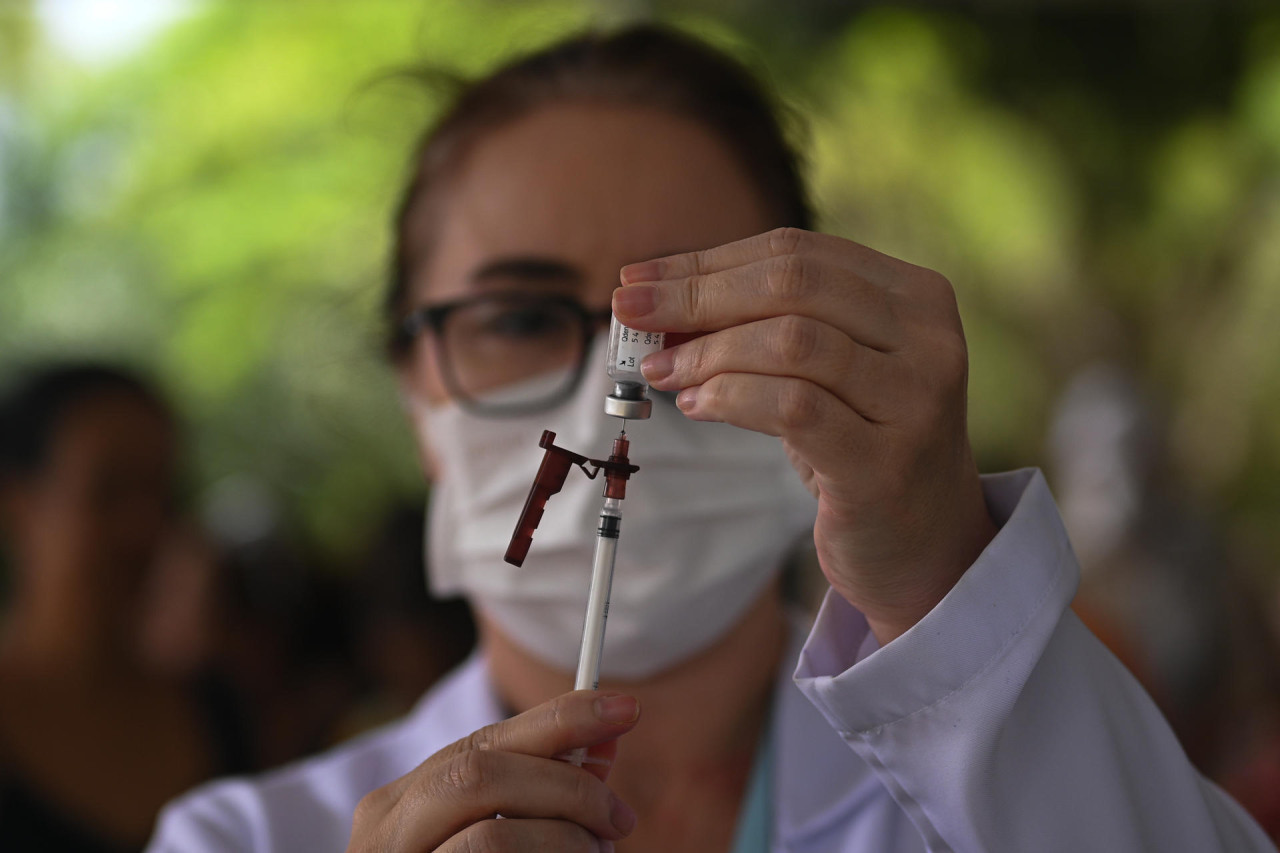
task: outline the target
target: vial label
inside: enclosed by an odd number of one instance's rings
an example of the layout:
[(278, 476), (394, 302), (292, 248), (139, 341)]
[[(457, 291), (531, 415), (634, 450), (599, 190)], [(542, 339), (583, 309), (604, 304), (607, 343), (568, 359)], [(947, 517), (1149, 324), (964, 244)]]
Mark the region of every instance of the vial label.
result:
[(663, 348), (664, 340), (664, 333), (647, 332), (637, 331), (620, 324), (620, 331), (615, 366), (624, 370), (638, 372), (640, 363), (644, 357)]

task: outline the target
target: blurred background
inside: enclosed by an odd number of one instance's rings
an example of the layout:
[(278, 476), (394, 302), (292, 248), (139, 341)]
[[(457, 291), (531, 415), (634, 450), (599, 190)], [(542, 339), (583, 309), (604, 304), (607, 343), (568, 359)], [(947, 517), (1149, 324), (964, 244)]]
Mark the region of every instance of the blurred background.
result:
[(471, 74), (580, 27), (654, 16), (703, 35), (765, 73), (794, 112), (794, 130), (805, 148), (823, 229), (946, 273), (956, 287), (971, 349), (970, 430), (982, 470), (1043, 466), (1060, 502), (1086, 575), (1078, 610), (1151, 689), (1196, 761), (1280, 832), (1280, 441), (1280, 13), (1272, 3), (993, 3), (891, 5), (825, 0), (618, 0), (614, 2), (83, 0), (0, 0), (0, 388), (48, 362), (106, 361), (150, 378), (177, 414), (182, 448), (176, 503), (184, 525), (155, 584), (152, 649), (168, 672), (215, 666), (235, 690), (255, 733), (255, 765), (273, 764), (400, 712), (469, 643), (465, 615), (420, 593), (423, 482), (380, 346), (377, 313), (392, 208), (413, 139), (438, 106), (436, 94), (395, 69), (425, 64)]

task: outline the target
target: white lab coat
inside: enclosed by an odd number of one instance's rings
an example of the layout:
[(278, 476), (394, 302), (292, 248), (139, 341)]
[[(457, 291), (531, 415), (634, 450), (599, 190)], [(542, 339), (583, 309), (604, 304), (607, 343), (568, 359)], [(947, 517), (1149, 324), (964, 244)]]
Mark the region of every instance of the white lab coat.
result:
[[(1046, 484), (1038, 472), (1026, 471), (984, 478), (987, 500), (1002, 530), (948, 596), (917, 625), (885, 648), (878, 648), (861, 614), (830, 591), (810, 632), (798, 629), (790, 651), (798, 666), (780, 673), (774, 704), (773, 850), (798, 853), (917, 853), (921, 851), (1105, 853), (1109, 851), (1256, 851), (1275, 849), (1240, 807), (1192, 768), (1170, 730), (1142, 689), (1068, 609), (1078, 581), (1077, 565)], [(312, 759), (255, 778), (212, 782), (166, 807), (149, 850), (159, 853), (233, 850), (340, 851), (349, 839), (353, 809), (363, 794), (410, 771), (436, 750), (503, 716), (481, 657), (475, 656), (429, 692), (406, 719)]]

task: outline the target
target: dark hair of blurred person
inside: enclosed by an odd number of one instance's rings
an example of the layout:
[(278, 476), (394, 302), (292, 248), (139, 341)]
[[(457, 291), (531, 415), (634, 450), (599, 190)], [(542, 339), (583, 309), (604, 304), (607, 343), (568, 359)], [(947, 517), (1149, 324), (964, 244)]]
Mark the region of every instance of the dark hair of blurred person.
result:
[(302, 544), (280, 529), (258, 540), (226, 546), (223, 556), (225, 605), (218, 652), (222, 664), (253, 711), (257, 765), (272, 767), (332, 744), (336, 728), (357, 694), (351, 655), (351, 598), (343, 584)]
[(0, 641), (0, 847), (6, 850), (103, 851), (137, 849), (145, 842), (159, 807), (174, 794), (212, 775), (246, 768), (243, 731), (227, 706), (193, 683), (165, 678), (147, 666), (139, 652), (138, 627), (149, 573), (169, 532), (179, 445), (177, 419), (156, 391), (126, 372), (90, 363), (39, 368), (21, 377), (0, 401), (0, 526), (12, 577)]
[(343, 723), (343, 736), (392, 720), (409, 712), (426, 690), (472, 651), (476, 643), (475, 627), (469, 605), (461, 598), (438, 598), (429, 591), (424, 581), (423, 537), (425, 524), (420, 506), (406, 505), (393, 508), (373, 538), (359, 572), (354, 576), (355, 651), (362, 682), (362, 700)]

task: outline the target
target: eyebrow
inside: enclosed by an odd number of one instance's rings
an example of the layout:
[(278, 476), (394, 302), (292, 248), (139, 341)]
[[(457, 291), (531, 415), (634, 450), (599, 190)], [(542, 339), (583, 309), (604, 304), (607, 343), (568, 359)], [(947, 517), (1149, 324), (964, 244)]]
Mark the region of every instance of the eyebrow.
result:
[(537, 257), (509, 257), (494, 260), (486, 263), (473, 272), (470, 277), (471, 283), (478, 285), (487, 283), (496, 279), (518, 279), (528, 283), (569, 284), (580, 284), (584, 279), (581, 271), (566, 262), (551, 258)]

